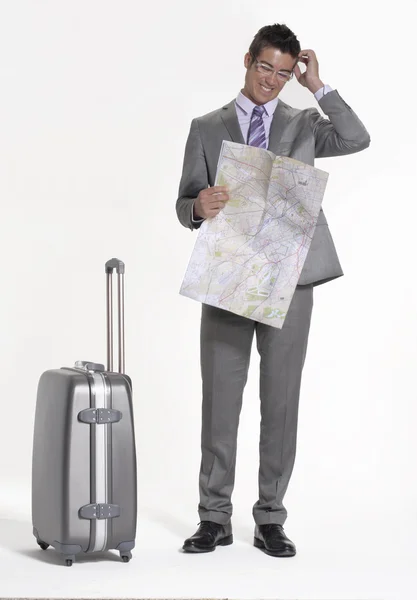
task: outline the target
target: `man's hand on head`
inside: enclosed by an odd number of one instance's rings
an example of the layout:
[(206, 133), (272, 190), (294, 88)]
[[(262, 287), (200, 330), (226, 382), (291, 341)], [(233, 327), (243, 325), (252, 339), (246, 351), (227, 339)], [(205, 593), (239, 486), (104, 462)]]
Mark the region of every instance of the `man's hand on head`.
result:
[(294, 73), (299, 83), (314, 93), (324, 86), (324, 84), (321, 80), (319, 74), (319, 67), (316, 55), (312, 49), (300, 50), (298, 61), (304, 63), (306, 66), (306, 71), (302, 74), (298, 64), (295, 65), (294, 69)]
[(214, 217), (222, 210), (229, 199), (226, 186), (214, 186), (203, 190), (199, 193), (194, 205), (194, 212), (196, 217), (205, 219)]

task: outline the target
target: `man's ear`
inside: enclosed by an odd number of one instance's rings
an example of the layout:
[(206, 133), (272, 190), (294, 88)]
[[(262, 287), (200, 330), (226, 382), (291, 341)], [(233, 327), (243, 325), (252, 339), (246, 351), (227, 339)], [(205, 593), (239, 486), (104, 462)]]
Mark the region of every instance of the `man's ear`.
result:
[(248, 51), (245, 55), (244, 60), (244, 65), (247, 70), (249, 68), (251, 64), (251, 60), (252, 58), (249, 52)]

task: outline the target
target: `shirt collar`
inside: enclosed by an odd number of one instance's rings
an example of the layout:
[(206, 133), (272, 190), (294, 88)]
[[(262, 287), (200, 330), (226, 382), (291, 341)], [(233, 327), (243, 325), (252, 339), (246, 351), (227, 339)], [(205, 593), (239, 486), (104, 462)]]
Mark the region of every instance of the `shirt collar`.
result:
[[(236, 99), (237, 105), (247, 114), (252, 114), (253, 109), (256, 105), (240, 91)], [(263, 105), (268, 116), (272, 116), (277, 106), (279, 98), (278, 99), (278, 95), (276, 98)]]

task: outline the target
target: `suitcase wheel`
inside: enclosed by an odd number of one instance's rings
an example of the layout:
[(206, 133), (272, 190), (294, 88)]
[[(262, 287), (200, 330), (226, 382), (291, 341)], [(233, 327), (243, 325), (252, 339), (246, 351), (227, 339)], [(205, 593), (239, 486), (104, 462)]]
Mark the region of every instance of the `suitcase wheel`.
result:
[(66, 566), (70, 567), (71, 566), (73, 565), (73, 560), (71, 559), (66, 559), (65, 562)]
[(122, 557), (123, 562), (127, 563), (128, 562), (131, 560), (132, 556), (131, 552), (123, 552), (125, 553), (120, 553), (121, 559)]
[(50, 545), (42, 541), (39, 541), (37, 542), (41, 549), (43, 550), (47, 550), (47, 549), (49, 546)]

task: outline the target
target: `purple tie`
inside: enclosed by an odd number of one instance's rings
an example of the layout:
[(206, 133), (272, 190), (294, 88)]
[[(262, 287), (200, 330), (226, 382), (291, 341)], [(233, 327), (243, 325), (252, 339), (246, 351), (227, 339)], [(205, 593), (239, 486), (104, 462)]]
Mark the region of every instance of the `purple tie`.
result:
[(265, 111), (264, 106), (256, 106), (253, 110), (248, 133), (248, 145), (254, 146), (266, 149), (267, 145), (266, 140), (265, 130), (262, 116)]

